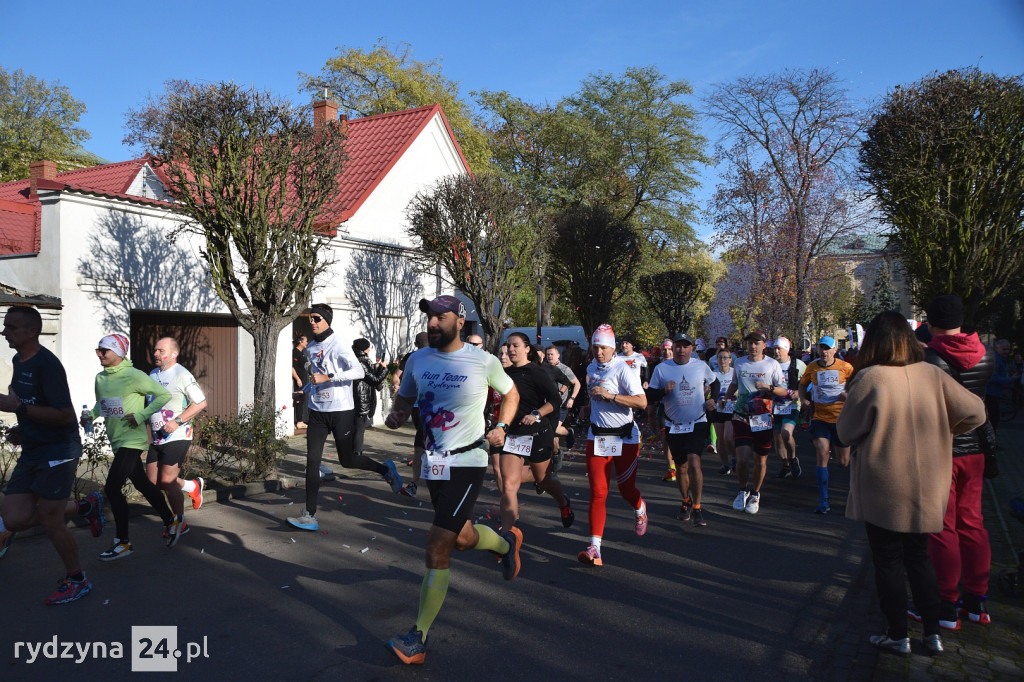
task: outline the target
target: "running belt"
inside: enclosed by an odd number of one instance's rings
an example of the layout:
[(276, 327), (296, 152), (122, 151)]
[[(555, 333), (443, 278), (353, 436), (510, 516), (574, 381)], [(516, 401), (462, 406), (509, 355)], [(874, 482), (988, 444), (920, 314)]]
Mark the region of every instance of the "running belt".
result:
[(600, 427), (591, 422), (589, 424), (590, 428), (595, 436), (618, 436), (624, 438), (629, 438), (632, 434), (634, 423), (632, 421), (625, 425), (620, 427)]

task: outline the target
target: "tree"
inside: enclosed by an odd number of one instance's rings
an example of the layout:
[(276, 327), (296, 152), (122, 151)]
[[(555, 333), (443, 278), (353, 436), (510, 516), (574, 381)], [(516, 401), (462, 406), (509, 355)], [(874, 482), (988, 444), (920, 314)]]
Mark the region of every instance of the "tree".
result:
[(719, 155), (732, 170), (718, 190), (713, 206), (720, 244), (741, 254), (755, 241), (776, 245), (768, 248), (774, 261), (771, 281), (757, 283), (793, 293), (785, 323), (787, 328), (802, 327), (807, 315), (807, 298), (814, 261), (839, 237), (862, 225), (865, 216), (862, 207), (853, 200), (855, 187), (851, 161), (864, 125), (863, 115), (850, 104), (845, 87), (833, 72), (792, 70), (763, 77), (743, 77), (731, 84), (717, 85), (706, 100), (708, 115), (725, 126), (727, 143), (719, 146)]
[(1024, 91), (1022, 76), (1001, 77), (969, 68), (932, 75), (888, 94), (877, 111), (860, 151), (862, 174), (887, 221), (892, 225), (891, 239), (897, 246), (917, 305), (924, 307), (934, 295), (953, 292), (964, 298), (966, 326), (983, 321), (1004, 288), (1020, 281), (1024, 265)]
[[(815, 261), (813, 269), (814, 284), (808, 293), (810, 324), (808, 340), (813, 344), (823, 334), (832, 332), (835, 328), (848, 326), (850, 319), (854, 314), (856, 297), (852, 280), (842, 263), (832, 258), (820, 258)], [(801, 337), (793, 337), (794, 343)]]
[(641, 238), (628, 220), (615, 217), (606, 206), (583, 206), (562, 211), (555, 223), (554, 251), (560, 256), (552, 260), (551, 271), (555, 278), (563, 282), (569, 300), (575, 309), (577, 318), (588, 336), (601, 324), (607, 322), (614, 306), (621, 298), (625, 290), (625, 285), (633, 279), (641, 259)]
[(496, 353), (500, 344), (502, 324), (516, 292), (532, 283), (535, 278), (534, 264), (538, 256), (537, 228), (529, 203), (523, 195), (501, 178), (493, 175), (478, 176), (456, 175), (441, 179), (429, 190), (417, 193), (406, 210), (410, 225), (408, 233), (419, 241), (423, 265), (428, 268), (438, 265), (451, 283), (474, 302), (486, 337), (488, 351)]
[(352, 116), (363, 117), (436, 104), (440, 104), (470, 166), (476, 172), (487, 170), (490, 154), (488, 137), (469, 104), (460, 97), (459, 83), (445, 77), (439, 60), (421, 61), (411, 58), (412, 48), (408, 43), (400, 43), (392, 50), (381, 37), (369, 52), (359, 48), (341, 47), (336, 56), (328, 60), (319, 75), (300, 74), (302, 89), (320, 100), (326, 90), (332, 100), (337, 101), (342, 112)]
[(889, 264), (884, 260), (880, 260), (877, 267), (876, 274), (871, 294), (855, 309), (856, 321), (866, 327), (874, 318), (877, 314), (888, 311), (900, 311), (899, 297), (893, 285), (891, 273)]
[(186, 220), (185, 229), (201, 238), (201, 256), (210, 270), (212, 286), (240, 325), (253, 337), (255, 356), (254, 402), (264, 414), (272, 413), (275, 403), (274, 369), (280, 332), (308, 307), (316, 282), (331, 264), (325, 257), (329, 250), (330, 203), (335, 199), (344, 157), (345, 126), (339, 121), (317, 126), (288, 102), (266, 92), (245, 89), (233, 83), (194, 84), (186, 81), (169, 81), (164, 95), (129, 113), (127, 143), (143, 145), (166, 171), (176, 203), (174, 209)]
[(714, 295), (714, 285), (721, 272), (707, 253), (697, 251), (678, 252), (670, 269), (638, 277), (640, 291), (664, 326), (669, 337), (681, 332), (700, 337), (698, 322), (707, 315), (709, 305)]
[(80, 166), (78, 145), (91, 135), (77, 124), (86, 110), (85, 105), (73, 97), (67, 87), (56, 81), (50, 83), (18, 70), (10, 72), (0, 66), (0, 183), (27, 178), (31, 162), (42, 160), (53, 160), (63, 170)]

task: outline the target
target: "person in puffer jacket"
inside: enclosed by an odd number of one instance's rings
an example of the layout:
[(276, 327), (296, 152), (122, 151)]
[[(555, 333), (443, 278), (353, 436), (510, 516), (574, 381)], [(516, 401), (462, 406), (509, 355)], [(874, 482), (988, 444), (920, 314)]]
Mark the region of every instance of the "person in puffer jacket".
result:
[[(942, 532), (929, 536), (929, 552), (938, 577), (941, 597), (940, 627), (953, 630), (960, 629), (960, 616), (966, 616), (973, 622), (987, 624), (992, 621), (985, 607), (990, 572), (991, 552), (988, 535), (983, 522), (981, 497), (985, 465), (982, 438), (994, 445), (994, 434), (990, 422), (976, 429), (954, 437), (952, 481)], [(950, 294), (935, 297), (926, 308), (929, 330), (932, 336), (925, 350), (926, 360), (943, 370), (984, 401), (986, 386), (994, 370), (995, 353), (980, 342), (977, 333), (966, 334), (961, 331), (964, 315), (963, 301), (957, 296)], [(962, 580), (963, 596), (957, 589)]]
[(352, 347), (356, 358), (364, 370), (364, 377), (353, 382), (353, 396), (356, 410), (354, 444), (353, 448), (355, 453), (362, 453), (363, 449), (365, 428), (371, 427), (377, 404), (377, 393), (381, 388), (387, 375), (387, 367), (379, 358), (375, 364), (369, 359), (370, 342), (364, 338), (359, 338), (354, 342)]

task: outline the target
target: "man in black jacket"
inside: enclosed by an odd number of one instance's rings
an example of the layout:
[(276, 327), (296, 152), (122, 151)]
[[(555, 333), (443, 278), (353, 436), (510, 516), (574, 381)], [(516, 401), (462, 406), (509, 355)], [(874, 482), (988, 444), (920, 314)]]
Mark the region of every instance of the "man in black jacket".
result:
[(371, 344), (366, 338), (359, 338), (353, 344), (352, 348), (357, 359), (364, 369), (364, 377), (353, 383), (353, 396), (356, 410), (354, 443), (353, 448), (355, 453), (362, 453), (364, 442), (364, 432), (367, 427), (371, 427), (377, 404), (377, 393), (382, 386), (387, 374), (387, 367), (382, 358), (378, 358), (375, 364), (371, 362), (369, 355)]
[[(994, 435), (987, 421), (982, 427), (954, 437), (951, 489), (942, 532), (929, 536), (929, 552), (936, 571), (943, 603), (940, 612), (940, 627), (955, 630), (960, 628), (960, 616), (968, 616), (970, 621), (985, 624), (992, 622), (985, 607), (990, 572), (991, 552), (988, 535), (983, 522), (981, 500), (985, 462), (983, 442), (994, 444)], [(941, 368), (978, 397), (984, 399), (985, 389), (994, 368), (994, 352), (981, 343), (976, 333), (967, 334), (960, 332), (964, 314), (963, 303), (957, 295), (936, 296), (926, 308), (931, 339), (927, 344), (925, 360)], [(961, 598), (957, 585), (962, 582), (964, 591)]]

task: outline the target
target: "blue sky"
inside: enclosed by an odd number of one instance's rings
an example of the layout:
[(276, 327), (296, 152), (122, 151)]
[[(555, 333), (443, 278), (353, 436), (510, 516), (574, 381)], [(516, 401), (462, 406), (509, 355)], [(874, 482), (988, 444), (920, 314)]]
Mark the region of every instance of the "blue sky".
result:
[[(474, 2), (355, 2), (287, 3), (183, 0), (159, 4), (108, 0), (102, 3), (53, 2), (46, 5), (0, 0), (0, 64), (10, 70), (19, 68), (47, 80), (58, 79), (89, 107), (81, 123), (92, 135), (85, 148), (113, 162), (133, 156), (122, 144), (124, 113), (151, 93), (159, 93), (167, 79), (235, 80), (305, 101), (297, 90), (297, 72), (317, 72), (339, 45), (370, 48), (380, 36), (392, 44), (407, 41), (418, 59), (441, 58), (446, 75), (462, 83), (464, 95), (475, 89), (505, 90), (532, 102), (554, 101), (574, 91), (585, 76), (598, 71), (616, 73), (631, 65), (655, 65), (669, 77), (687, 80), (696, 91), (692, 104), (714, 84), (751, 74), (766, 74), (786, 68), (831, 67), (849, 85), (854, 100), (867, 106), (896, 84), (911, 82), (931, 72), (970, 65), (1003, 75), (1024, 73), (1024, 0), (862, 0), (855, 2), (810, 1), (610, 2), (603, 0), (500, 3)], [(712, 193), (715, 173), (708, 169), (696, 200), (702, 204)], [(709, 124), (701, 126), (711, 142), (719, 133)]]

